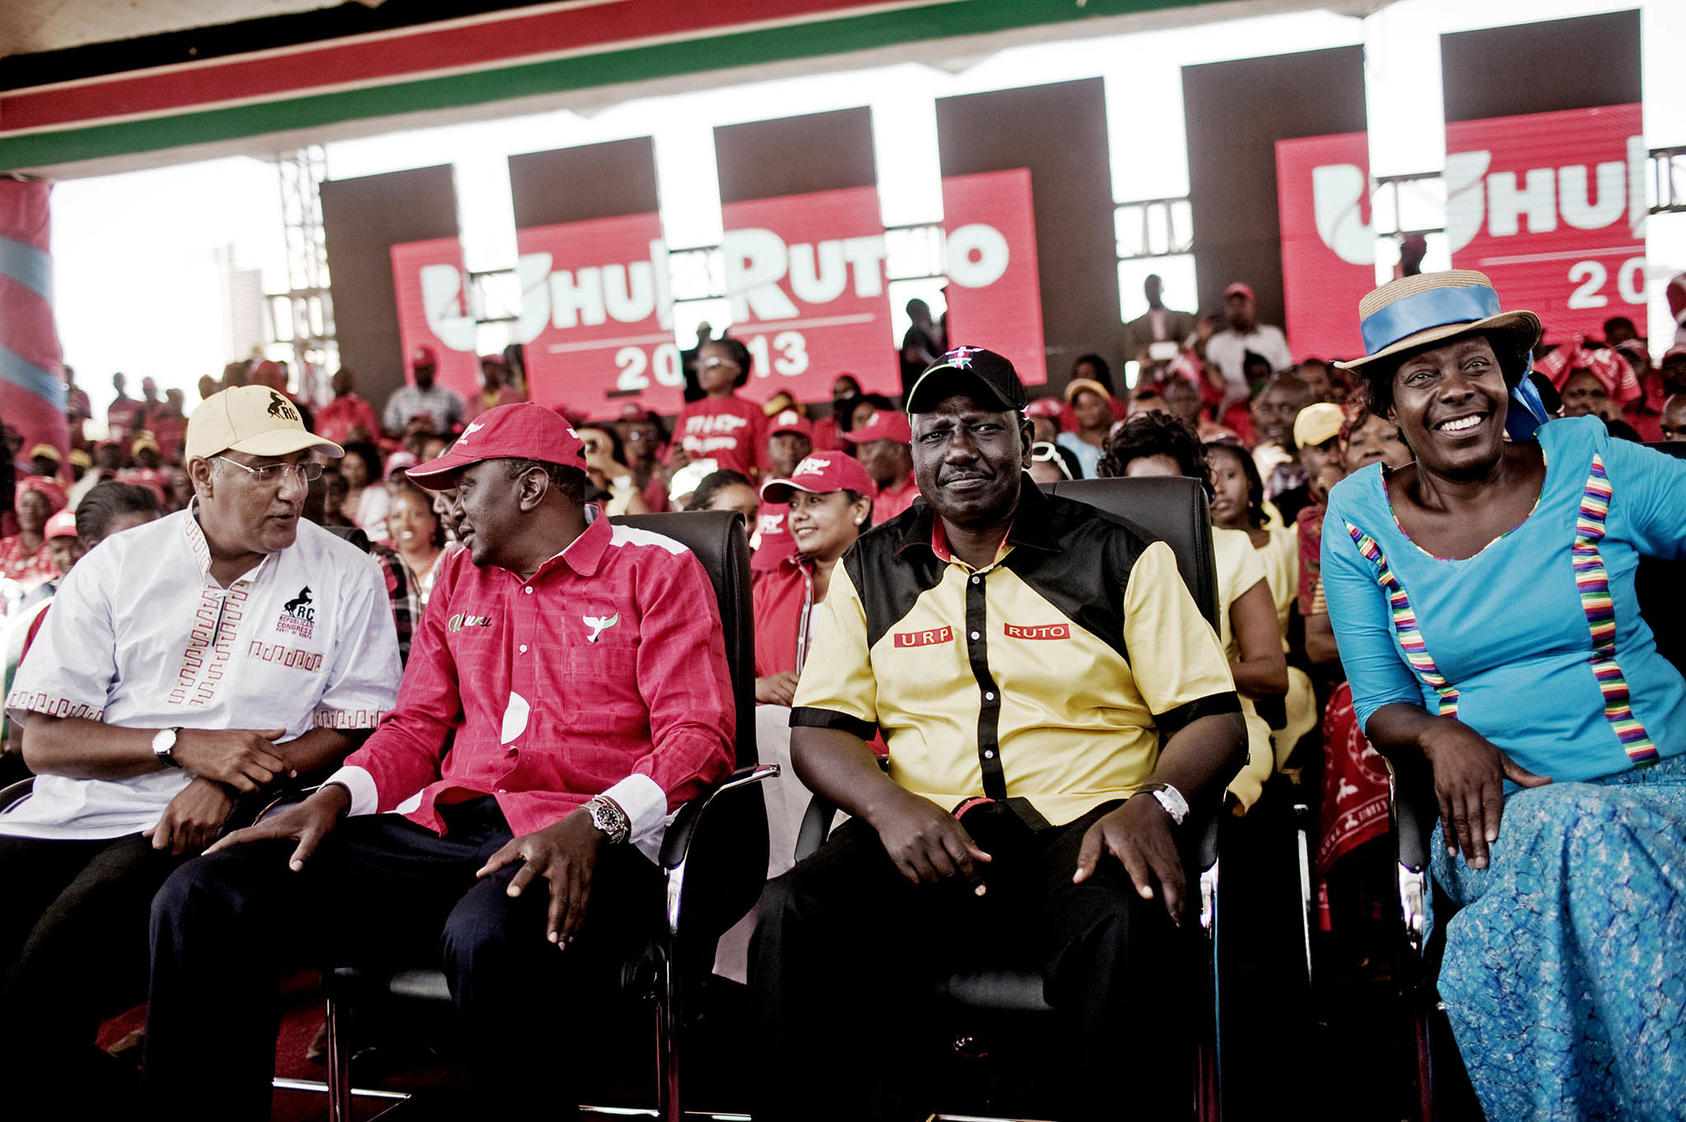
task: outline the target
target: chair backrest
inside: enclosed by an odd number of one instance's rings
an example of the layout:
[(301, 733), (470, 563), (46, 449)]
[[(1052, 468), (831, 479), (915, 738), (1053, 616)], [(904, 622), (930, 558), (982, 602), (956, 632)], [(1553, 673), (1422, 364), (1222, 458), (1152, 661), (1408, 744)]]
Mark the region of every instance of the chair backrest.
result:
[(753, 614), (750, 573), (750, 553), (742, 515), (735, 512), (712, 511), (615, 516), (611, 522), (661, 534), (684, 544), (698, 558), (713, 584), (717, 598), (736, 705), (737, 738), (735, 748), (737, 767), (757, 763), (754, 710)]
[[(1636, 592), (1643, 617), (1654, 632), (1659, 652), (1686, 676), (1686, 560), (1646, 557), (1641, 559), (1636, 576)], [(1648, 445), (1659, 452), (1686, 459), (1686, 442), (1676, 441)]]
[(1151, 537), (1166, 541), (1171, 547), (1184, 580), (1202, 614), (1218, 628), (1218, 596), (1214, 549), (1204, 487), (1195, 479), (1183, 477), (1132, 477), (1062, 481), (1043, 487), (1055, 495), (1085, 502), (1107, 513), (1131, 521)]

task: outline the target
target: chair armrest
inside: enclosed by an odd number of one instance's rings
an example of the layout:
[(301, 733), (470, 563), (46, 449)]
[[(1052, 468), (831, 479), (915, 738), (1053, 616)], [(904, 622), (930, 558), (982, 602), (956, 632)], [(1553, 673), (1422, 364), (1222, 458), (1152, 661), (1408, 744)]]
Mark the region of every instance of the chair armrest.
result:
[(1430, 861), (1430, 839), (1439, 814), (1433, 783), (1432, 770), (1426, 758), (1412, 750), (1385, 757), (1389, 773), (1389, 813), (1395, 835), (1398, 860), (1401, 866), (1419, 872), (1427, 869)]
[(672, 869), (686, 860), (699, 823), (704, 815), (724, 796), (727, 802), (732, 801), (732, 792), (777, 776), (781, 769), (777, 764), (743, 766), (721, 783), (695, 797), (682, 806), (664, 835), (658, 861), (663, 869)]
[(1431, 835), (1439, 813), (1434, 789), (1431, 765), (1419, 752), (1406, 751), (1385, 757), (1389, 772), (1389, 811), (1396, 849), (1396, 877), (1406, 941), (1413, 956), (1421, 954), (1426, 923)]
[(794, 857), (799, 861), (817, 851), (828, 838), (838, 807), (818, 794), (812, 797), (799, 828)]
[(685, 962), (712, 960), (719, 937), (750, 910), (759, 898), (767, 877), (769, 844), (766, 810), (760, 783), (779, 774), (778, 765), (758, 765), (742, 768), (722, 783), (686, 803), (666, 834), (659, 859), (666, 878), (666, 916), (675, 954)]

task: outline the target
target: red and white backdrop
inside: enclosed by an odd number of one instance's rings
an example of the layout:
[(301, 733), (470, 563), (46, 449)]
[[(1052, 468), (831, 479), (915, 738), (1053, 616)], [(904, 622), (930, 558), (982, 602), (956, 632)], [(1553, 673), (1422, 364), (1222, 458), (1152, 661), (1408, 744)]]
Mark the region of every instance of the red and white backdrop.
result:
[[(841, 371), (853, 371), (867, 388), (895, 394), (900, 386), (884, 261), (884, 233), (876, 188), (864, 187), (733, 203), (723, 206), (726, 294), (732, 302), (733, 333), (754, 354), (754, 376), (743, 392), (756, 401), (785, 389), (801, 400), (828, 400), (832, 381)], [(643, 214), (527, 229), (516, 234), (524, 305), (514, 336), (525, 344), (533, 398), (595, 416), (612, 416), (629, 399), (666, 413), (681, 407), (683, 378), (673, 332), (666, 255), (657, 214)], [(949, 307), (958, 322), (988, 326), (986, 344), (1011, 356), (1028, 385), (1047, 381), (1030, 180), (1024, 168), (945, 179), (943, 233), (947, 243)], [(401, 334), (407, 354), (426, 343), (440, 352), (440, 381), (466, 394), (477, 388), (473, 321), (467, 315), (460, 245), (453, 238), (396, 245), (391, 249)]]
[[(1645, 322), (1646, 149), (1638, 103), (1450, 123), (1446, 131), (1447, 235), (1454, 267), (1479, 269), (1490, 276), (1505, 308), (1530, 309), (1540, 314), (1548, 341), (1563, 341), (1580, 332), (1598, 338), (1606, 318), (1623, 315)], [(1367, 142), (1363, 133), (1279, 141), (1276, 146), (1288, 334), (1296, 354), (1354, 355), (1361, 352), (1357, 326), (1357, 303), (1375, 284), (1374, 240), (1367, 213)]]

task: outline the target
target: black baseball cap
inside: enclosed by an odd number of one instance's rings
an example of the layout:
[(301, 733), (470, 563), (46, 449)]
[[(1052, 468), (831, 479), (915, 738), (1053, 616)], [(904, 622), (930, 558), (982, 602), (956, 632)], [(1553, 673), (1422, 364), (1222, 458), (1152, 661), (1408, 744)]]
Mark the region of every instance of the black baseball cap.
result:
[(1002, 410), (1020, 411), (1026, 406), (1028, 398), (1024, 387), (1010, 361), (1000, 354), (978, 347), (961, 346), (946, 352), (922, 373), (906, 396), (906, 411), (911, 414), (926, 410), (954, 393), (967, 392), (986, 402), (994, 403)]

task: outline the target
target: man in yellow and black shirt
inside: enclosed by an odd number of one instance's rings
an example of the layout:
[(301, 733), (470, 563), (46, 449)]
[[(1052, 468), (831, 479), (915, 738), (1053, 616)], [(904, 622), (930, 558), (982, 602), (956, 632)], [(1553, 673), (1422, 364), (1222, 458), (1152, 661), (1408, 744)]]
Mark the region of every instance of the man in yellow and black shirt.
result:
[[(1169, 546), (1084, 504), (1042, 495), (1025, 474), (1031, 441), (1024, 389), (1007, 358), (965, 346), (941, 356), (908, 392), (916, 476), (924, 501), (861, 538), (835, 569), (791, 713), (793, 763), (806, 784), (853, 815), (820, 851), (771, 884), (761, 906), (755, 982), (766, 1048), (774, 1054), (757, 1119), (923, 1118), (928, 1111), (909, 1095), (917, 1052), (905, 1038), (931, 975), (1006, 957), (1045, 975), (1045, 996), (1073, 1035), (1074, 1057), (1058, 1116), (1096, 1118), (1128, 1104), (1139, 1117), (1173, 1116), (1188, 1104), (1184, 1018), (1190, 1003), (1172, 936), (1186, 905), (1176, 830), (1191, 803), (1216, 800), (1245, 755), (1245, 731), (1225, 654), (1182, 582)], [(889, 749), (887, 775), (864, 743), (877, 728)]]

